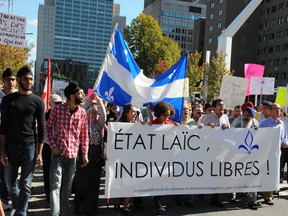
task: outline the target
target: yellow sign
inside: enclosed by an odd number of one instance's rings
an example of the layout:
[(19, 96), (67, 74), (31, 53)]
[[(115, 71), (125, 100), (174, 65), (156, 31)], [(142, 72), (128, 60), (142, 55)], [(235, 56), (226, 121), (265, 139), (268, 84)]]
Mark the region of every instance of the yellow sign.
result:
[(279, 104), (281, 106), (286, 107), (286, 101), (287, 89), (283, 87), (279, 87), (277, 91), (277, 94), (275, 103)]

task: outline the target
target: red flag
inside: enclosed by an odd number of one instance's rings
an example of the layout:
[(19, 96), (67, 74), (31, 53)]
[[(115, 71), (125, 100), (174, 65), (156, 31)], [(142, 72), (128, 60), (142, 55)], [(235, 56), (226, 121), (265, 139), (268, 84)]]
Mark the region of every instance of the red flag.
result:
[(49, 58), (48, 60), (48, 69), (47, 76), (45, 82), (44, 89), (43, 87), (42, 99), (44, 100), (45, 108), (46, 112), (50, 107), (49, 104), (49, 100), (51, 93), (51, 63)]

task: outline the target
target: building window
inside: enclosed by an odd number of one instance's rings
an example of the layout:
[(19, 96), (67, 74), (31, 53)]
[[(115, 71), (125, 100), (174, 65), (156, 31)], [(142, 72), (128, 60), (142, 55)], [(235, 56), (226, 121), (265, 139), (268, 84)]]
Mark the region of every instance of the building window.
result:
[(287, 65), (288, 63), (288, 58), (283, 58), (282, 61), (282, 65)]
[(223, 0), (219, 0), (219, 4), (223, 4)]
[(285, 9), (284, 8), (284, 2), (283, 2), (279, 4), (279, 10)]
[(213, 30), (213, 26), (211, 24), (209, 27), (209, 32), (212, 32)]
[(269, 47), (268, 49), (268, 53), (273, 53), (274, 51), (274, 47)]
[(261, 53), (262, 54), (266, 54), (267, 53), (267, 49), (266, 48), (262, 48)]
[(278, 18), (278, 24), (282, 24), (284, 22), (284, 18), (283, 17), (279, 17), (281, 18)]
[(273, 40), (274, 38), (274, 33), (271, 33), (269, 36), (269, 40)]
[(281, 77), (282, 79), (286, 79), (286, 72), (282, 72), (281, 75)]
[(219, 9), (218, 11), (218, 15), (221, 16), (223, 13), (222, 9)]
[(265, 9), (265, 15), (271, 14), (270, 13), (270, 9), (268, 8), (269, 9)]
[(211, 2), (210, 7), (210, 8), (214, 8), (215, 6), (215, 2)]
[(214, 14), (212, 14), (214, 13), (210, 14), (210, 20), (213, 20), (214, 18)]
[(283, 45), (283, 51), (284, 51), (288, 50), (288, 43), (287, 43)]
[(212, 42), (212, 38), (209, 38), (208, 40), (208, 44), (211, 44)]
[(271, 13), (275, 13), (277, 10), (277, 6), (276, 5), (272, 7), (271, 12)]
[(281, 46), (280, 45), (276, 45), (275, 48), (275, 52), (280, 52), (281, 50)]
[(222, 23), (220, 22), (217, 23), (217, 28), (220, 29), (222, 28)]
[(276, 34), (276, 38), (281, 38), (282, 36), (282, 31), (278, 31)]

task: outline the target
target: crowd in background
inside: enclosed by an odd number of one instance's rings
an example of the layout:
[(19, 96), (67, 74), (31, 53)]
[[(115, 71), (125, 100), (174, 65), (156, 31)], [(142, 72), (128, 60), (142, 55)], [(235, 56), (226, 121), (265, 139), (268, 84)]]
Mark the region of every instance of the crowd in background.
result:
[[(10, 67), (2, 73), (3, 88), (0, 92), (1, 114), (0, 139), (1, 163), (0, 171), (1, 189), (0, 193), (4, 209), (12, 209), (14, 215), (27, 215), (28, 202), (31, 192), (31, 184), (35, 164), (43, 167), (44, 188), (51, 215), (69, 215), (69, 198), (73, 190), (75, 194), (73, 210), (75, 214), (82, 214), (93, 215), (97, 213), (99, 198), (100, 179), (105, 162), (109, 156), (105, 153), (107, 140), (108, 122), (122, 122), (154, 125), (155, 124), (163, 124), (196, 126), (200, 128), (205, 126), (220, 127), (225, 130), (231, 127), (242, 128), (281, 127), (281, 135), (280, 182), (283, 182), (285, 163), (288, 163), (287, 132), (288, 120), (285, 113), (278, 104), (265, 101), (256, 108), (250, 101), (235, 106), (234, 110), (226, 110), (224, 102), (220, 99), (202, 105), (201, 100), (195, 100), (190, 103), (184, 100), (182, 122), (175, 122), (171, 119), (175, 113), (173, 106), (165, 102), (158, 102), (153, 108), (148, 105), (141, 107), (131, 104), (120, 107), (104, 102), (95, 92), (86, 99), (82, 89), (74, 82), (70, 82), (63, 92), (68, 100), (64, 101), (58, 94), (52, 94), (49, 99), (50, 109), (45, 111), (44, 104), (41, 98), (32, 93), (33, 75), (29, 67), (23, 67), (16, 74)], [(130, 215), (129, 206), (133, 203), (136, 209), (143, 207), (142, 198), (135, 198), (128, 197), (113, 200), (115, 209), (125, 215)], [(203, 195), (177, 195), (175, 199), (176, 204), (190, 208), (195, 207), (194, 202), (196, 198), (203, 199)], [(245, 195), (247, 199), (247, 207), (255, 210), (262, 205), (257, 200), (257, 192), (250, 192)], [(161, 196), (154, 196), (156, 214), (161, 215), (165, 214), (166, 210)], [(212, 194), (210, 204), (215, 206), (224, 207), (225, 197), (221, 194)], [(262, 193), (266, 205), (273, 205), (273, 192)], [(237, 202), (238, 198), (237, 193), (229, 194), (229, 202)], [(20, 179), (17, 180), (19, 167), (21, 167)], [(18, 89), (15, 87), (18, 82)]]

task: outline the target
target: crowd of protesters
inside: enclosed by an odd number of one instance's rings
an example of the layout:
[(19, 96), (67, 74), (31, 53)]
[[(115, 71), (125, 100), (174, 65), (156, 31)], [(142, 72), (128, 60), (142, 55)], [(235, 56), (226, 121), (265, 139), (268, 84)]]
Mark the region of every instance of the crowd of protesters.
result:
[[(93, 215), (97, 213), (99, 198), (100, 179), (107, 156), (105, 152), (105, 145), (107, 141), (108, 122), (120, 122), (148, 124), (164, 124), (196, 126), (200, 128), (206, 126), (213, 127), (220, 127), (225, 130), (231, 127), (242, 128), (281, 127), (281, 135), (280, 182), (283, 181), (285, 163), (288, 163), (288, 151), (287, 132), (288, 120), (285, 113), (278, 104), (264, 101), (257, 112), (252, 102), (247, 102), (238, 105), (229, 113), (221, 99), (217, 99), (202, 106), (201, 101), (196, 100), (191, 103), (185, 101), (183, 105), (183, 116), (181, 122), (173, 122), (171, 118), (175, 113), (173, 106), (165, 102), (158, 102), (152, 109), (147, 105), (139, 108), (131, 103), (121, 107), (103, 102), (94, 92), (86, 101), (83, 91), (76, 82), (70, 82), (64, 91), (66, 102), (58, 94), (52, 94), (49, 99), (50, 109), (45, 112), (44, 101), (32, 92), (33, 75), (29, 67), (25, 66), (16, 73), (9, 67), (2, 74), (3, 88), (0, 92), (1, 114), (0, 139), (1, 162), (0, 171), (0, 193), (2, 202), (0, 204), (0, 215), (4, 215), (3, 210), (12, 209), (12, 215), (27, 215), (28, 202), (31, 192), (31, 184), (35, 165), (43, 166), (44, 187), (46, 198), (50, 208), (50, 215), (55, 216), (69, 216), (69, 198), (72, 192), (72, 184), (75, 195), (73, 212), (77, 214)], [(115, 199), (114, 206), (116, 210), (121, 210), (121, 214), (130, 215), (129, 205), (133, 203), (135, 207), (142, 207), (142, 198), (135, 198), (127, 197), (123, 199)], [(195, 207), (194, 202), (195, 198), (203, 199), (203, 195), (176, 195), (175, 204), (191, 208)], [(257, 192), (250, 192), (246, 194), (247, 200), (247, 207), (254, 210), (258, 209), (261, 205), (257, 200)], [(156, 215), (162, 215), (167, 213), (161, 196), (154, 196)], [(210, 204), (219, 207), (224, 207), (224, 198), (222, 194), (212, 194)], [(273, 205), (273, 192), (263, 193), (264, 204)], [(230, 203), (237, 202), (237, 193), (232, 193), (229, 198)], [(19, 181), (17, 180), (19, 168), (21, 168)]]

